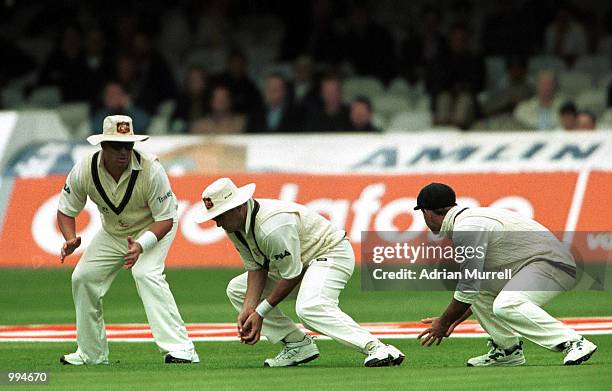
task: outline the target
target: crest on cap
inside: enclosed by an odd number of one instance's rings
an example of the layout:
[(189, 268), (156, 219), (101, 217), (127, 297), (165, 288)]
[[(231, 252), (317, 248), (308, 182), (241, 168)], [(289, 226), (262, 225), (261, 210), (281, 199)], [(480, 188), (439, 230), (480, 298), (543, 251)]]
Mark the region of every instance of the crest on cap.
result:
[(130, 123), (128, 122), (117, 122), (116, 129), (117, 129), (117, 133), (123, 134), (127, 134), (131, 132), (130, 127)]
[(206, 197), (202, 199), (207, 210), (210, 210), (214, 205), (211, 198), (207, 197)]
[(204, 206), (199, 212), (195, 219), (198, 224), (212, 219), (234, 208), (244, 204), (253, 196), (256, 187), (254, 182), (241, 187), (237, 187), (230, 178), (219, 178), (204, 189), (201, 196)]

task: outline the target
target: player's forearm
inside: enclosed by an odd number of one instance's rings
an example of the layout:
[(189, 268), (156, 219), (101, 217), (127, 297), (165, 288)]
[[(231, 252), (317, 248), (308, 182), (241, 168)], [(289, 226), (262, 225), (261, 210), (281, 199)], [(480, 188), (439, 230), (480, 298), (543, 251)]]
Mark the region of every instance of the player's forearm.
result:
[(261, 270), (248, 271), (247, 284), (247, 291), (245, 296), (245, 300), (243, 304), (243, 308), (250, 308), (254, 310), (259, 303), (264, 289), (267, 277), (268, 272), (264, 269), (259, 269)]
[(64, 214), (58, 210), (57, 213), (57, 220), (59, 228), (63, 236), (66, 241), (76, 238), (76, 225), (75, 218)]
[(445, 325), (449, 326), (466, 315), (469, 309), (470, 310), (465, 318), (469, 317), (471, 314), (470, 308), (471, 304), (462, 302), (457, 300), (454, 297), (446, 310), (440, 318), (440, 322)]
[(173, 225), (173, 220), (171, 219), (167, 219), (169, 220), (164, 220), (155, 222), (149, 227), (149, 231), (151, 231), (156, 237), (158, 241), (162, 239), (171, 230)]
[(292, 290), (300, 283), (302, 277), (301, 275), (293, 279), (281, 279), (275, 286), (273, 290), (270, 294), (266, 299), (270, 305), (274, 307), (287, 297)]

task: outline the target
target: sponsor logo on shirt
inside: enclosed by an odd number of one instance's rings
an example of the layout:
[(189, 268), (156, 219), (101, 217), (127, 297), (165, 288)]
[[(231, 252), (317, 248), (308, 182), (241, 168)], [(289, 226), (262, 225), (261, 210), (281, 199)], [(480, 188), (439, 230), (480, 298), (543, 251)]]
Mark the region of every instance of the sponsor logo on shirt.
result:
[(291, 255), (291, 253), (287, 250), (285, 250), (284, 253), (277, 254), (273, 256), (276, 261), (281, 260), (286, 257)]
[(159, 203), (163, 203), (164, 201), (172, 196), (172, 191), (170, 190), (165, 194), (163, 195), (158, 197), (158, 199)]
[(68, 185), (66, 183), (63, 188), (63, 190), (67, 192), (69, 194), (71, 194), (71, 191)]

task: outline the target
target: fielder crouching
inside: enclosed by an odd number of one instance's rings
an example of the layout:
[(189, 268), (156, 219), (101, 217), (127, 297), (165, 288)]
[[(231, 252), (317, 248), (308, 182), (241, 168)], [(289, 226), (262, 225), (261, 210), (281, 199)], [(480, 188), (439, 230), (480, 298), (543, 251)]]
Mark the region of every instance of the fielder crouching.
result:
[(332, 338), (367, 355), (364, 365), (368, 367), (399, 365), (405, 357), (397, 348), (382, 343), (338, 307), (338, 297), (353, 273), (355, 261), (353, 250), (343, 231), (336, 228), (326, 219), (303, 206), (293, 203), (267, 199), (252, 199), (256, 184), (249, 184), (239, 188), (228, 178), (221, 178), (209, 185), (202, 193), (204, 207), (197, 219), (198, 223), (213, 219), (219, 227), (223, 228), (239, 252), (247, 271), (231, 280), (227, 288), (227, 294), (232, 304), (239, 313), (237, 322), (239, 335), (242, 342), (255, 345), (263, 334), (272, 343), (281, 342), (284, 346), (278, 356), (264, 360), (264, 366), (271, 367), (293, 366), (311, 361), (319, 357), (319, 351), (312, 337), (307, 335), (276, 306), (287, 297), (296, 297), (296, 312), (305, 326)]
[(439, 344), (443, 338), (449, 336), (457, 325), (474, 313), (482, 327), (491, 336), (489, 353), (468, 359), (467, 365), (475, 367), (492, 366), (516, 366), (526, 363), (519, 337), (523, 337), (545, 348), (558, 352), (565, 352), (564, 365), (577, 365), (587, 361), (598, 347), (580, 335), (574, 330), (548, 314), (542, 307), (562, 292), (569, 290), (574, 286), (576, 277), (576, 265), (573, 257), (567, 248), (544, 226), (533, 220), (507, 210), (491, 208), (461, 208), (457, 206), (455, 192), (445, 184), (433, 183), (420, 190), (414, 210), (422, 210), (426, 224), (434, 232), (451, 239), (456, 246), (486, 249), (482, 256), (477, 255), (461, 264), (462, 270), (480, 271), (495, 270), (512, 270), (511, 277), (508, 281), (479, 280), (474, 278), (465, 278), (458, 281), (454, 297), (443, 315), (429, 320), (432, 326), (419, 335), (423, 345)]
[(85, 206), (88, 197), (97, 205), (102, 221), (102, 229), (97, 233), (72, 273), (72, 291), (76, 314), (78, 348), (76, 352), (62, 356), (60, 362), (64, 364), (83, 365), (107, 364), (109, 351), (102, 314), (102, 300), (122, 266), (130, 268), (154, 338), (167, 363), (197, 363), (199, 358), (187, 334), (186, 328), (164, 275), (165, 259), (176, 233), (178, 221), (176, 200), (164, 169), (155, 157), (133, 150), (134, 142), (147, 140), (148, 136), (134, 135), (131, 118), (123, 115), (107, 116), (103, 123), (103, 134), (89, 136), (88, 141), (94, 145), (101, 144), (102, 148), (75, 165), (69, 174), (61, 194), (57, 216), (60, 229), (65, 239), (60, 256), (62, 262), (81, 245), (81, 238), (76, 236), (75, 219)]

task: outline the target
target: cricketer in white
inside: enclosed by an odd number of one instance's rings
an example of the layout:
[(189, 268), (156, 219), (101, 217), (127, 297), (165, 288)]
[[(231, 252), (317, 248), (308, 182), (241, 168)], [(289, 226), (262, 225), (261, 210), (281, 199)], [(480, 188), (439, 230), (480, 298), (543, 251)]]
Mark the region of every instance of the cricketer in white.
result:
[(102, 312), (102, 300), (122, 266), (131, 271), (156, 343), (167, 363), (199, 363), (199, 358), (190, 339), (164, 275), (165, 259), (176, 233), (178, 221), (176, 200), (164, 169), (155, 157), (133, 150), (134, 142), (147, 140), (148, 136), (134, 135), (131, 117), (117, 115), (104, 118), (102, 134), (90, 136), (88, 140), (92, 145), (102, 144), (102, 148), (73, 167), (61, 193), (57, 216), (60, 229), (66, 241), (61, 250), (61, 262), (82, 243), (75, 231), (75, 218), (83, 210), (88, 196), (98, 207), (103, 225), (85, 251), (72, 274), (72, 290), (76, 313), (78, 348), (76, 352), (62, 356), (60, 360), (63, 364), (79, 365), (107, 364), (109, 352)]
[(284, 346), (278, 356), (264, 360), (264, 366), (271, 367), (295, 366), (316, 359), (319, 355), (319, 350), (312, 338), (301, 331), (277, 306), (283, 300), (288, 297), (296, 298), (296, 313), (306, 327), (330, 337), (367, 355), (364, 365), (368, 367), (399, 365), (405, 357), (397, 348), (382, 343), (339, 308), (339, 295), (353, 273), (355, 262), (354, 252), (343, 231), (336, 228), (328, 220), (298, 204), (276, 200), (251, 198), (256, 188), (252, 183), (239, 188), (228, 178), (221, 178), (209, 185), (202, 193), (204, 207), (197, 218), (198, 222), (214, 220), (219, 227), (223, 228), (239, 252), (247, 271), (231, 280), (227, 287), (227, 294), (233, 306), (239, 313), (237, 322), (238, 332), (242, 342), (255, 345), (263, 334), (272, 343), (282, 342)]
[(422, 210), (426, 224), (434, 232), (451, 239), (456, 246), (484, 246), (487, 250), (484, 256), (461, 265), (479, 270), (511, 268), (512, 278), (500, 286), (493, 283), (488, 286), (474, 279), (459, 280), (453, 299), (444, 313), (438, 318), (430, 318), (431, 326), (418, 336), (424, 346), (430, 346), (449, 336), (457, 325), (474, 313), (480, 324), (490, 336), (490, 352), (467, 360), (467, 366), (508, 366), (521, 365), (526, 362), (519, 336), (524, 337), (536, 344), (551, 350), (566, 353), (564, 365), (577, 365), (589, 359), (598, 347), (546, 312), (542, 306), (564, 291), (570, 290), (575, 283), (576, 269), (575, 262), (570, 252), (547, 228), (537, 222), (510, 211), (491, 208), (461, 208), (456, 205), (454, 190), (445, 184), (433, 183), (420, 190), (415, 209)]

